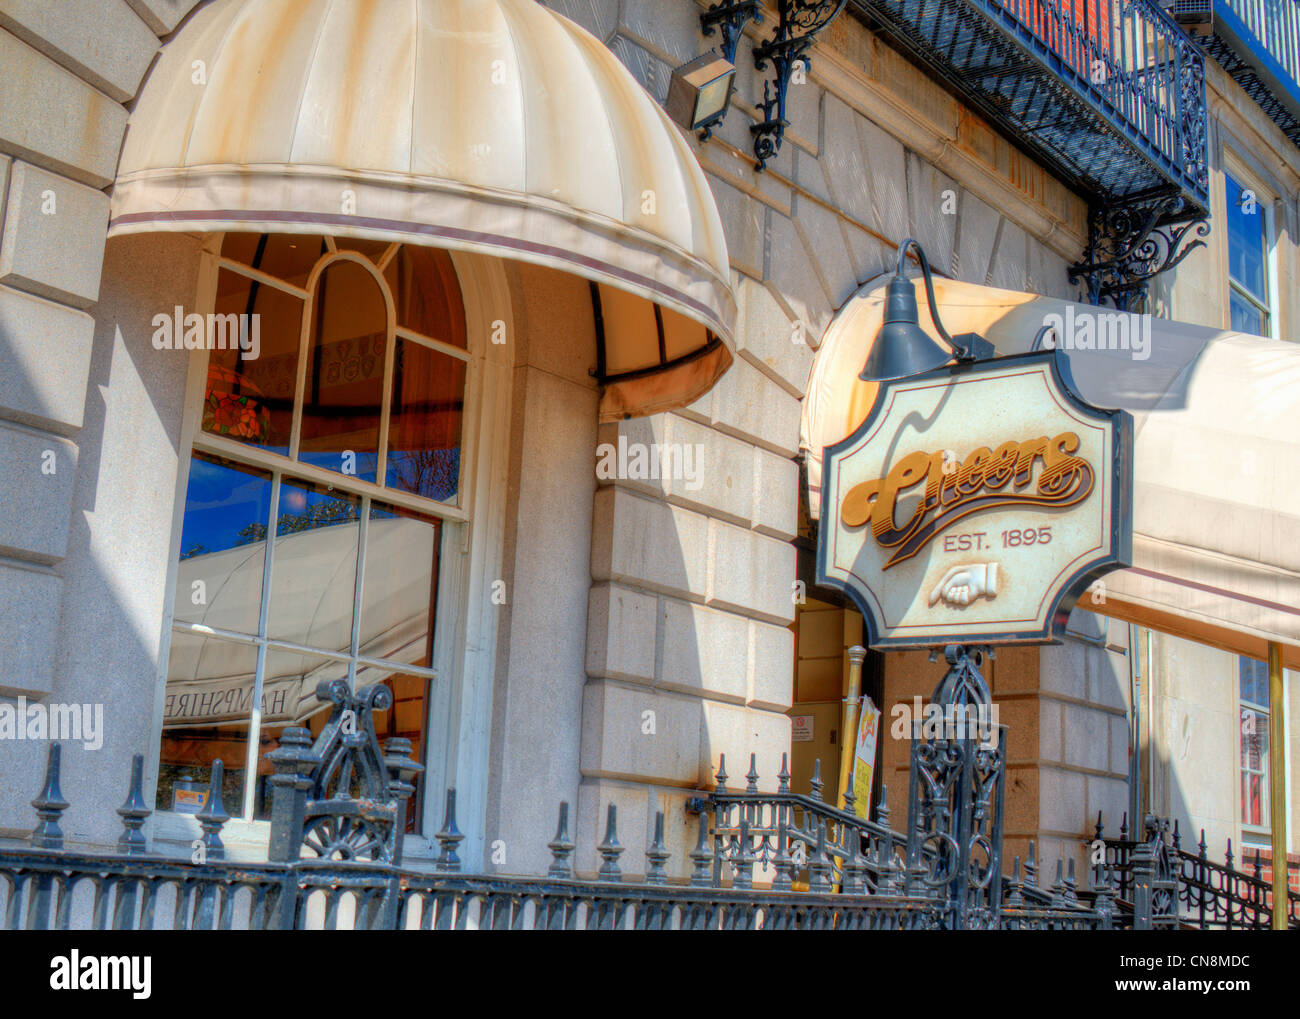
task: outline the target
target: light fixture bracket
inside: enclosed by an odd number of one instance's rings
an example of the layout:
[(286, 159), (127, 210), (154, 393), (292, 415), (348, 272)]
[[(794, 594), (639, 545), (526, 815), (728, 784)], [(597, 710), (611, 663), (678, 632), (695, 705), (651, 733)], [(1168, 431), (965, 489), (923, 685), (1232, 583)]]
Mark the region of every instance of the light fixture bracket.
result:
[(834, 21), (846, 6), (847, 0), (777, 0), (778, 23), (770, 40), (753, 48), (755, 67), (760, 71), (766, 70), (769, 60), (773, 68), (773, 77), (764, 80), (764, 99), (758, 105), (765, 119), (750, 127), (754, 137), (754, 152), (759, 172), (779, 153), (788, 122), (786, 115), (787, 92), (797, 68), (806, 74), (811, 62), (808, 52), (818, 34)]
[(727, 0), (727, 2), (712, 3), (700, 16), (702, 34), (707, 37), (712, 36), (715, 30), (720, 31), (722, 38), (721, 52), (726, 59), (734, 65), (739, 41), (746, 27), (751, 20), (760, 24), (763, 20), (759, 0)]
[[(737, 48), (746, 27), (751, 20), (760, 24), (763, 20), (759, 0), (724, 0), (710, 5), (700, 16), (702, 34), (707, 37), (712, 36), (716, 30), (723, 37), (720, 50), (723, 57), (734, 66)], [(708, 141), (713, 131), (725, 118), (728, 107), (724, 107), (718, 114), (698, 126), (697, 133), (700, 141)]]

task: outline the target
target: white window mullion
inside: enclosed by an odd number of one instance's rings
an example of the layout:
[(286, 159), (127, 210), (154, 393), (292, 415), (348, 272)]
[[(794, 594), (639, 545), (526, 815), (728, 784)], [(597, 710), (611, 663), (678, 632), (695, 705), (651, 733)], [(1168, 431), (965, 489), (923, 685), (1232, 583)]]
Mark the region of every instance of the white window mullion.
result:
[(356, 658), (360, 652), (359, 644), (366, 555), (366, 545), (371, 498), (364, 495), (361, 502), (361, 515), (358, 531), (358, 544), (352, 620), (351, 625), (350, 649), (352, 658), (349, 669), (349, 683), (354, 692), (356, 688)]
[(266, 639), (268, 632), (269, 611), (272, 588), (273, 553), (277, 531), (278, 507), (282, 475), (277, 472), (273, 476), (264, 554), (264, 567), (259, 614), (257, 663), (251, 702), (242, 815), (247, 821), (252, 819), (255, 807), (256, 781), (260, 742), (260, 730), (262, 722), (261, 701), (267, 657)]
[(392, 399), (392, 386), (395, 369), (396, 349), (397, 342), (394, 327), (393, 303), (385, 284), (385, 296), (389, 312), (386, 331), (386, 347), (381, 399), (381, 415), (378, 442), (378, 453), (376, 481), (381, 486), (386, 484), (387, 453)]

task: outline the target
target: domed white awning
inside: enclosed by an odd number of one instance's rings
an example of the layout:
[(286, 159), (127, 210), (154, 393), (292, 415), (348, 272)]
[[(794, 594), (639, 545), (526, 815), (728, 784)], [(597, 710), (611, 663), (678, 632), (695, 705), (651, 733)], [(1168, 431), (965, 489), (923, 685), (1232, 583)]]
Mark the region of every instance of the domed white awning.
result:
[(724, 233), (707, 181), (680, 131), (612, 53), (588, 32), (533, 0), (216, 0), (196, 13), (165, 47), (132, 113), (111, 203), (109, 235), (167, 230), (309, 232), (400, 240), (545, 264), (643, 298), (706, 328), (662, 340), (663, 326), (648, 357), (622, 350), (629, 380), (649, 378), (621, 401), (629, 413), (643, 413), (699, 396), (729, 366), (735, 312)]
[[(1134, 416), (1134, 566), (1107, 576), (1105, 606), (1080, 602), (1082, 607), (1261, 659), (1266, 657), (1266, 641), (1281, 642), (1286, 666), (1300, 669), (1300, 446), (1294, 426), (1300, 415), (1300, 344), (1143, 316), (1121, 316), (1115, 310), (936, 278), (936, 303), (948, 333), (979, 332), (1003, 355), (1029, 351), (1039, 328), (1049, 324), (1068, 337), (1059, 343), (1080, 394), (1096, 406), (1125, 408)], [(811, 514), (819, 519), (823, 449), (853, 433), (873, 407), (880, 386), (857, 379), (882, 322), (887, 276), (865, 284), (835, 315), (817, 352), (803, 411), (800, 445), (806, 453)], [(921, 326), (938, 341), (919, 277), (916, 284)]]

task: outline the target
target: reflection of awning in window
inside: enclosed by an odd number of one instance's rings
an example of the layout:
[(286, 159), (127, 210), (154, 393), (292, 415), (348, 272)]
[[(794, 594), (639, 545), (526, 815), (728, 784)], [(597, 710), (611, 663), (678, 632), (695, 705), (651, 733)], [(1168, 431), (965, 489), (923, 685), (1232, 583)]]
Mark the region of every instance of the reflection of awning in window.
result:
[[(1094, 404), (1130, 410), (1135, 425), (1134, 566), (1106, 577), (1106, 614), (1262, 659), (1269, 640), (1282, 643), (1286, 666), (1300, 669), (1300, 443), (1300, 345), (1160, 319), (1120, 315), (1112, 310), (947, 280), (936, 280), (937, 305), (949, 333), (980, 332), (1004, 355), (1029, 350), (1039, 329), (1048, 323), (1067, 334), (1061, 345), (1080, 393)], [(818, 348), (804, 409), (800, 442), (807, 454), (810, 507), (820, 517), (821, 451), (851, 433), (870, 411), (879, 387), (857, 379), (881, 323), (886, 278), (868, 283), (840, 309)], [(922, 285), (917, 280), (921, 325), (934, 336)], [(1103, 334), (1108, 349), (1096, 349)]]
[[(413, 0), (403, 3), (218, 0), (199, 10), (164, 48), (130, 119), (112, 202), (110, 234), (167, 230), (259, 231), (392, 239), (529, 261), (573, 273), (597, 283), (607, 312), (599, 358), (606, 383), (603, 418), (645, 413), (689, 403), (710, 387), (730, 363), (734, 307), (724, 233), (707, 181), (684, 137), (611, 51), (587, 32), (533, 0)], [(634, 295), (645, 312), (621, 307), (611, 292)]]
[[(404, 562), (434, 562), (433, 532), (422, 520), (373, 518), (368, 524), (366, 570), (373, 583), (366, 589), (384, 594), (363, 607), (359, 640), (361, 656), (408, 664), (424, 664), (428, 645), (430, 574), (401, 567)], [(357, 552), (357, 521), (283, 535), (275, 543), (275, 572), (292, 571), (296, 588), (313, 592), (313, 598), (276, 603), (283, 613), (277, 625), (296, 636), (294, 643), (346, 653), (350, 645), (355, 584), (353, 570)], [(254, 684), (246, 645), (192, 632), (174, 634), (168, 670), (165, 713), (167, 726), (205, 725), (247, 717)], [(193, 606), (184, 596), (177, 603), (175, 621), (228, 630), (232, 620), (246, 618), (248, 600), (261, 601), (261, 541), (217, 552), (190, 556), (178, 565), (178, 591), (193, 592), (195, 581), (202, 581), (206, 603)], [(298, 721), (320, 709), (313, 692), (321, 679), (347, 676), (345, 663), (286, 651), (270, 652), (264, 684), (265, 725)]]

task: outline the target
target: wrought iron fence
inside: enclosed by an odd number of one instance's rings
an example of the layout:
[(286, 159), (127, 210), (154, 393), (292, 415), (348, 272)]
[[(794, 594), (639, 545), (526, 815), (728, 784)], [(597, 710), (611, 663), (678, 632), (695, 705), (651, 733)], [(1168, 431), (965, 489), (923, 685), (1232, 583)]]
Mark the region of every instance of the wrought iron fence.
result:
[[(1228, 840), (1223, 864), (1208, 859), (1204, 828), (1194, 854), (1182, 848), (1179, 824), (1175, 821), (1168, 849), (1170, 863), (1176, 874), (1177, 913), (1181, 922), (1205, 929), (1270, 929), (1272, 921), (1272, 885), (1261, 877), (1262, 863), (1259, 849), (1255, 851), (1251, 874), (1235, 869), (1232, 842)], [(1118, 838), (1105, 838), (1103, 814), (1099, 813), (1093, 838), (1104, 845), (1106, 865), (1116, 877), (1120, 898), (1130, 895), (1134, 882), (1132, 871), (1133, 855), (1142, 842), (1129, 839), (1127, 813), (1122, 817)], [(1288, 928), (1300, 929), (1300, 918), (1297, 914), (1297, 894), (1288, 895)], [(1147, 818), (1146, 835), (1156, 831), (1161, 840), (1165, 840), (1166, 824)], [(1296, 888), (1297, 866), (1288, 863), (1289, 886)]]
[[(695, 802), (698, 835), (685, 883), (670, 883), (663, 814), (658, 814), (639, 881), (624, 880), (616, 808), (609, 805), (595, 879), (574, 874), (568, 804), (561, 804), (549, 871), (543, 878), (462, 873), (454, 788), (448, 791), (438, 855), (423, 868), (402, 861), (404, 806), (419, 768), (405, 739), (376, 740), (371, 712), (387, 707), (388, 689), (374, 686), (353, 694), (340, 680), (321, 684), (316, 695), (334, 707), (315, 743), (305, 729), (288, 728), (267, 758), (274, 767), (268, 859), (247, 864), (226, 859), (221, 766), (214, 766), (206, 803), (197, 818), (203, 833), (188, 860), (152, 852), (142, 831), (150, 812), (142, 793), (143, 758), (135, 757), (116, 853), (81, 852), (66, 847), (59, 821), (69, 805), (60, 791), (60, 747), (52, 744), (43, 788), (32, 802), (39, 820), (26, 845), (0, 849), (0, 916), (6, 929), (470, 929), (832, 929), (1001, 928), (1064, 929), (1159, 926), (1164, 915), (1159, 847), (1139, 843), (1124, 860), (1133, 902), (1122, 901), (1107, 869), (1098, 870), (1088, 891), (1076, 890), (1073, 861), (1058, 861), (1054, 885), (1040, 888), (1032, 848), (1023, 879), (1018, 857), (1008, 879), (1001, 874), (1003, 732), (993, 747), (964, 732), (913, 740), (905, 836), (890, 830), (887, 792), (881, 796), (875, 823), (857, 816), (851, 795), (842, 810), (823, 802), (817, 775), (809, 796), (792, 792), (784, 758), (777, 793), (761, 793), (753, 757), (744, 792), (727, 788), (724, 760), (715, 792)], [(931, 700), (943, 704), (990, 703), (975, 654), (949, 647), (949, 670)]]

